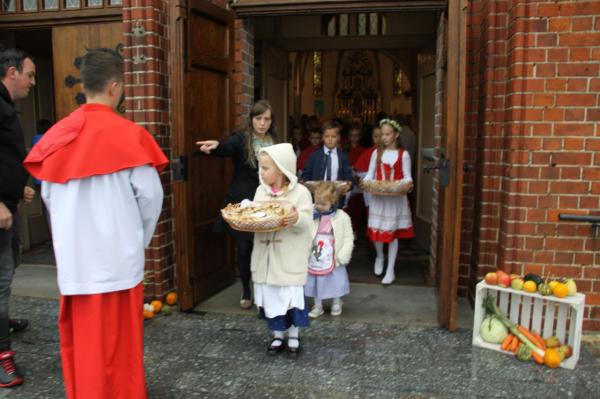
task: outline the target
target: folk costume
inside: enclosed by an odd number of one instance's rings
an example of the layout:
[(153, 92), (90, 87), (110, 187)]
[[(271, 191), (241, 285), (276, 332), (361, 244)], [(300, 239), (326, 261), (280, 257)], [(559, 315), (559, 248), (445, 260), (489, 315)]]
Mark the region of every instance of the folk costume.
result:
[(308, 259), (310, 251), (313, 207), (310, 191), (298, 182), (296, 175), (296, 158), (291, 144), (283, 143), (264, 148), (260, 152), (269, 156), (289, 181), (288, 187), (276, 192), (259, 177), (261, 181), (254, 198), (255, 201), (286, 201), (294, 205), (298, 214), (298, 221), (294, 224), (276, 232), (254, 234), (254, 243), (251, 262), (252, 279), (254, 283), (254, 300), (259, 310), (259, 317), (266, 319), (269, 327), (274, 332), (277, 339), (283, 339), (283, 332), (289, 329), (289, 336), (298, 339), (298, 327), (308, 327), (309, 323), (304, 297), (304, 290), (308, 269)]
[[(388, 256), (388, 265), (385, 277), (382, 282), (389, 285), (395, 278), (394, 268), (398, 247), (398, 239), (409, 239), (415, 237), (411, 212), (407, 195), (394, 196), (370, 195), (369, 203), (368, 229), (367, 234), (370, 240), (375, 243), (377, 254), (375, 265), (375, 274), (379, 276), (383, 271), (384, 256), (383, 251), (383, 243), (389, 243)], [(393, 180), (412, 181), (411, 170), (411, 161), (409, 153), (401, 149), (397, 150), (389, 150), (385, 149), (381, 157), (381, 162), (377, 161), (378, 150), (372, 153), (369, 168), (364, 180)]]
[(323, 213), (315, 212), (313, 224), (313, 238), (309, 263), (309, 273), (305, 289), (305, 296), (315, 298), (315, 307), (312, 311), (314, 317), (322, 313), (322, 300), (329, 299), (337, 300), (341, 315), (341, 307), (340, 298), (348, 294), (350, 290), (348, 275), (346, 267), (350, 261), (354, 244), (354, 237), (350, 217), (342, 210), (338, 210), (334, 207), (331, 211)]
[(42, 181), (42, 197), (50, 215), (60, 294), (59, 324), (61, 357), (67, 399), (132, 398), (146, 398), (143, 356), (143, 293), (144, 249), (149, 245), (162, 208), (163, 192), (158, 172), (165, 168), (169, 162), (149, 132), (115, 113), (110, 106), (99, 104), (85, 104), (52, 127), (34, 147), (23, 163), (31, 174)]

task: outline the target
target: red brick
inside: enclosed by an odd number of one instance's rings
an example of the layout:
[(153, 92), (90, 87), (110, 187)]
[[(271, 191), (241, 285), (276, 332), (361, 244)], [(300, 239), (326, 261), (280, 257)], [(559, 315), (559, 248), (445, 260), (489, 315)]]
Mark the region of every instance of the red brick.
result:
[(557, 42), (557, 34), (555, 33), (551, 33), (547, 34), (538, 34), (537, 37), (537, 46), (542, 47), (549, 47), (556, 46)]
[(591, 124), (560, 124), (556, 123), (554, 132), (556, 135), (577, 136), (585, 135), (589, 136), (593, 135), (594, 130), (594, 126)]
[(583, 17), (581, 18), (573, 18), (572, 21), (572, 31), (583, 31), (590, 30), (592, 29), (593, 19), (592, 17)]
[[(567, 150), (582, 150), (584, 147), (584, 139), (578, 138), (565, 138), (564, 141), (564, 149)], [(558, 163), (560, 163), (555, 157), (554, 160)]]
[(588, 107), (596, 105), (596, 94), (562, 94), (560, 93), (556, 95), (556, 106), (569, 106), (571, 107), (576, 106), (588, 106)]
[(560, 108), (549, 108), (544, 110), (544, 118), (543, 116), (544, 121), (563, 121), (564, 119), (564, 109)]
[(589, 61), (590, 59), (590, 49), (588, 48), (572, 48), (570, 49), (570, 53), (569, 60), (572, 61)]
[(582, 182), (550, 182), (550, 191), (554, 193), (575, 194), (583, 194), (588, 192), (588, 183)]
[[(558, 64), (558, 76), (597, 76), (599, 69), (599, 64)], [(573, 51), (570, 52), (573, 53)]]
[(547, 61), (550, 62), (557, 62), (568, 61), (568, 49), (564, 48), (551, 48), (547, 49)]
[(586, 180), (600, 180), (600, 170), (597, 168), (587, 168), (583, 170), (583, 179)]
[[(586, 121), (590, 122), (595, 121), (600, 121), (600, 108), (595, 108), (591, 109), (587, 109), (586, 117)], [(598, 148), (599, 150), (600, 148), (600, 147)]]
[(548, 91), (563, 91), (566, 89), (568, 80), (566, 79), (546, 79), (545, 89)]
[(547, 63), (549, 64), (537, 64), (535, 68), (535, 73), (537, 77), (555, 77), (556, 75), (556, 64), (552, 63)]
[(593, 33), (588, 32), (584, 33), (559, 33), (559, 46), (578, 46), (582, 47), (591, 46), (596, 46), (600, 45), (600, 33)]
[[(583, 239), (571, 238), (564, 238), (546, 237), (546, 243), (545, 248), (548, 250), (558, 250), (575, 251), (583, 249)], [(560, 275), (565, 276), (569, 275), (573, 277), (575, 276), (565, 272), (566, 273), (555, 273), (555, 275)]]

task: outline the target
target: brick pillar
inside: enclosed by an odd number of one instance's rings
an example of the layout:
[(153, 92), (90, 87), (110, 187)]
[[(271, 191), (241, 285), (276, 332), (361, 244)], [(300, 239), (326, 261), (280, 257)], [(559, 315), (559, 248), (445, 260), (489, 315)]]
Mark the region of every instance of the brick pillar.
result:
[(600, 32), (600, 2), (512, 1), (481, 0), (470, 3), (471, 22), (470, 31), (480, 30), (479, 41), (474, 39), (470, 63), (480, 65), (479, 73), (469, 74), (469, 84), (478, 86), (478, 157), (476, 203), (482, 204), (476, 217), (471, 265), (476, 268), (478, 278), (489, 270), (498, 267), (521, 274), (534, 272), (547, 276), (574, 277), (581, 292), (586, 294), (584, 329), (600, 331), (600, 238), (593, 237), (589, 224), (557, 221), (557, 214), (582, 211), (597, 214), (600, 203), (600, 152), (600, 130), (598, 122), (600, 118)]
[[(169, 105), (168, 76), (168, 0), (123, 0), (124, 53), (126, 58), (125, 67), (125, 86), (127, 117), (146, 128), (155, 138), (165, 153), (170, 159), (171, 139)], [(168, 168), (161, 175), (165, 195), (161, 217), (149, 248), (146, 252), (145, 279), (145, 298), (159, 298), (174, 287), (173, 224), (172, 206), (171, 173)]]
[(234, 79), (235, 127), (241, 127), (246, 125), (248, 116), (254, 101), (254, 29), (251, 21), (247, 19), (235, 19), (235, 68)]
[[(445, 40), (447, 27), (445, 15), (441, 15), (439, 21), (437, 29), (435, 79), (436, 79), (435, 90), (435, 97), (434, 148), (440, 148), (442, 144), (442, 137), (445, 124), (444, 115), (445, 93), (445, 81), (446, 45)], [(439, 282), (439, 270), (437, 267), (439, 251), (441, 251), (441, 241), (439, 238), (442, 231), (443, 209), (440, 209), (439, 202), (440, 191), (439, 186), (439, 179), (437, 173), (433, 175), (432, 196), (431, 237), (429, 279)]]

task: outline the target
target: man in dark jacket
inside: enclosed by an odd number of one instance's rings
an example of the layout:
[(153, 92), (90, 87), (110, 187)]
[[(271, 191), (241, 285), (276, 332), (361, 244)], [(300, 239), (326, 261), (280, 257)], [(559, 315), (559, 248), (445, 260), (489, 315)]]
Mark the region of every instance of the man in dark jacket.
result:
[(14, 352), (10, 349), (8, 303), (10, 292), (10, 288), (15, 268), (18, 264), (19, 244), (18, 230), (16, 226), (18, 206), (21, 199), (30, 200), (33, 194), (31, 189), (26, 186), (28, 175), (22, 164), (26, 154), (24, 139), (14, 102), (27, 96), (30, 90), (35, 84), (35, 65), (32, 58), (22, 51), (14, 48), (2, 48), (0, 52), (0, 387), (8, 387), (21, 384), (23, 380), (14, 363)]

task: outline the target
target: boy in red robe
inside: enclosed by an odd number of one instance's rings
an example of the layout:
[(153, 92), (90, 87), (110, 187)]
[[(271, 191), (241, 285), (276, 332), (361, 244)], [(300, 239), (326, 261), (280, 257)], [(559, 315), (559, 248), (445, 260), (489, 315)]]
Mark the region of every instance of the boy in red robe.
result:
[(122, 59), (114, 50), (90, 50), (82, 59), (81, 74), (83, 89), (87, 99), (85, 104), (51, 128), (35, 146), (25, 160), (24, 165), (31, 174), (42, 181), (42, 197), (50, 215), (60, 293), (59, 326), (61, 359), (67, 399), (95, 399), (114, 398), (145, 399), (146, 393), (143, 353), (143, 292), (144, 248), (149, 244), (162, 208), (163, 193), (159, 173), (169, 162), (148, 131), (115, 113), (123, 92)]
[(321, 147), (322, 133), (320, 128), (312, 128), (309, 134), (309, 138), (310, 146), (305, 148), (301, 153), (298, 158), (297, 165), (297, 170), (299, 174), (300, 174), (306, 163), (311, 154)]

